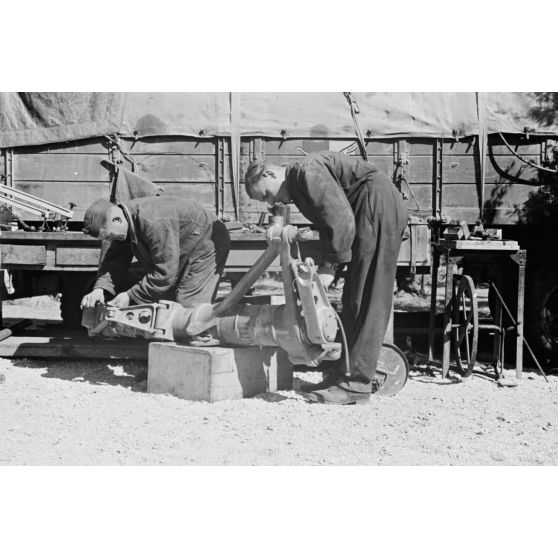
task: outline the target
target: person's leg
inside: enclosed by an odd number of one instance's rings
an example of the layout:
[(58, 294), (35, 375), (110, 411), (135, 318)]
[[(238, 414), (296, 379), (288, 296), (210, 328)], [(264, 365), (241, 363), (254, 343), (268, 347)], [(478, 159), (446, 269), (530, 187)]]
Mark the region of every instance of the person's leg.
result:
[(352, 377), (372, 380), (375, 376), (377, 361), (389, 322), (393, 298), (393, 290), (402, 235), (407, 222), (407, 213), (403, 202), (392, 187), (388, 189), (370, 189), (370, 212), (357, 218), (357, 236), (353, 250), (350, 296), (347, 308), (354, 321), (348, 341)]
[(174, 297), (176, 301), (185, 307), (193, 307), (201, 303), (213, 302), (216, 295), (219, 283), (230, 249), (230, 237), (224, 224), (220, 221), (215, 221), (209, 230), (206, 237), (200, 241), (195, 252), (189, 260), (177, 285)]
[(343, 321), (348, 340), (351, 375), (346, 379), (342, 378), (329, 388), (310, 393), (312, 401), (333, 404), (363, 403), (369, 399), (380, 351), (389, 321), (393, 296), (393, 288), (401, 239), (407, 222), (407, 209), (392, 185), (385, 184), (376, 190), (370, 189), (369, 203), (362, 204), (362, 209), (356, 216), (356, 236), (352, 251), (353, 255), (347, 271), (343, 296)]

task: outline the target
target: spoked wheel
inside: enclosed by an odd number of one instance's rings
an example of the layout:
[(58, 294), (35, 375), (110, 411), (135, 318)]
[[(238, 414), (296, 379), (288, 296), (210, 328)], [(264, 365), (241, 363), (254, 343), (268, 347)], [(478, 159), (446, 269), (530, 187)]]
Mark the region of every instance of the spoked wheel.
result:
[(472, 374), (475, 364), (477, 353), (479, 328), (478, 307), (476, 289), (473, 279), (467, 275), (463, 275), (460, 280), (458, 288), (453, 300), (453, 337), (456, 363), (459, 371), (462, 376), (467, 377)]

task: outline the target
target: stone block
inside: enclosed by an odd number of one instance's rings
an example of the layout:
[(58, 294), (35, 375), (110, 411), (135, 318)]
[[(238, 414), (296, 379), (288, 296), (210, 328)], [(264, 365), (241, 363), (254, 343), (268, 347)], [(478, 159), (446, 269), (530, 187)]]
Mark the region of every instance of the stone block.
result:
[(194, 347), (162, 342), (153, 342), (149, 345), (147, 390), (151, 393), (165, 393), (189, 400), (214, 402), (215, 401), (248, 397), (264, 392), (291, 389), (293, 376), (292, 367), (285, 352), (281, 349), (273, 347)]

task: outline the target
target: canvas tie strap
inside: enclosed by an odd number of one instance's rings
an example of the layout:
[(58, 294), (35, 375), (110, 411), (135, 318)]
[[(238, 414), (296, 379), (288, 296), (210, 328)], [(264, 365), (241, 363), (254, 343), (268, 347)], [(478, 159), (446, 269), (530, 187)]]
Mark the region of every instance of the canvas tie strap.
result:
[(485, 176), (487, 145), (488, 136), (487, 132), (486, 109), (486, 93), (476, 93), (477, 101), (477, 107), (479, 130), (479, 155), (480, 185), (480, 192), (479, 201), (480, 199), (479, 216), (480, 221), (482, 224), (484, 211), (485, 195)]
[(360, 112), (357, 102), (353, 98), (351, 92), (343, 92), (344, 96), (349, 104), (354, 125), (359, 144), (361, 155), (364, 160), (368, 161), (368, 157), (365, 144), (364, 137), (360, 128), (357, 116)]
[(231, 117), (231, 158), (234, 200), (235, 219), (238, 221), (240, 217), (239, 213), (240, 191), (240, 105), (240, 94), (237, 92), (231, 92), (230, 95)]

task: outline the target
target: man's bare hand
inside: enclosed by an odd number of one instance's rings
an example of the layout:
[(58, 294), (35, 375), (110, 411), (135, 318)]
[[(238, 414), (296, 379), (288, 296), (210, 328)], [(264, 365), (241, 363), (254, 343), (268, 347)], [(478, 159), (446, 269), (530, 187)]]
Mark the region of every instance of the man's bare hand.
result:
[(125, 292), (123, 292), (118, 294), (115, 298), (107, 302), (107, 305), (116, 307), (120, 308), (121, 307), (125, 307), (130, 305), (130, 299), (129, 295)]
[(334, 280), (335, 274), (334, 270), (329, 267), (324, 266), (320, 266), (317, 271), (320, 280), (326, 291), (330, 286)]
[(98, 304), (104, 304), (104, 294), (103, 289), (97, 288), (87, 294), (82, 298), (81, 305), (81, 309), (88, 308), (94, 308)]

